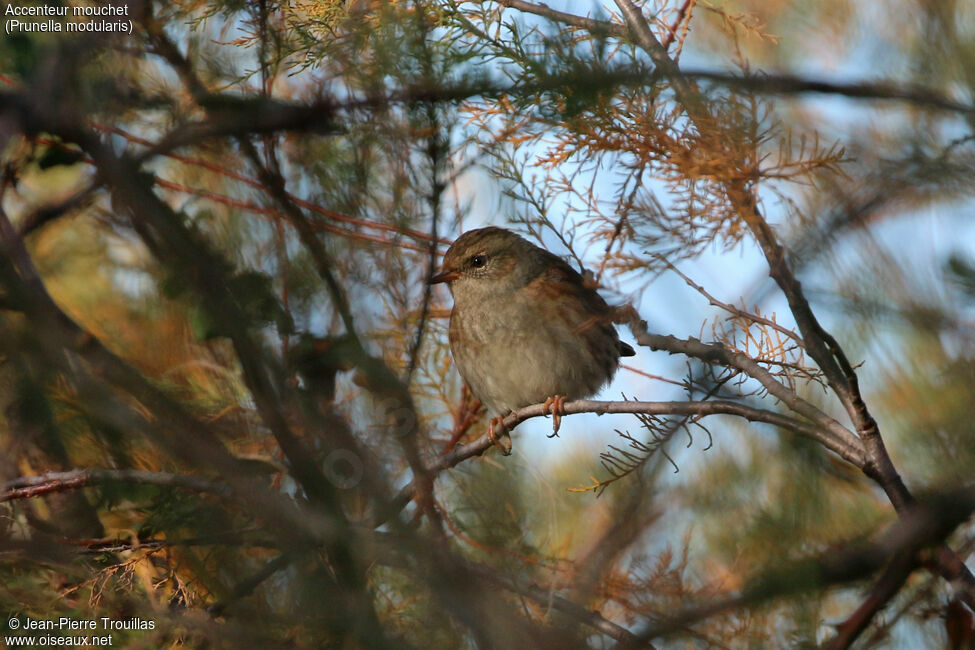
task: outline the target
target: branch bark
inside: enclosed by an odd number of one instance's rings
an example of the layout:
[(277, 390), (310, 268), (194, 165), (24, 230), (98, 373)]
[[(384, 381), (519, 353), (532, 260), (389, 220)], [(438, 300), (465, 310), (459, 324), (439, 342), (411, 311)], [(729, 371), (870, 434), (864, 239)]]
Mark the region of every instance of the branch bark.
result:
[(595, 34), (604, 34), (624, 38), (628, 36), (626, 28), (620, 24), (609, 21), (600, 20), (560, 11), (551, 8), (546, 5), (529, 2), (522, 0), (498, 0), (498, 4), (504, 7), (516, 9), (525, 13), (534, 14), (559, 23), (586, 30)]
[(0, 502), (30, 498), (52, 493), (74, 490), (115, 481), (167, 487), (176, 487), (198, 492), (210, 493), (225, 498), (232, 497), (232, 490), (227, 484), (199, 477), (165, 472), (154, 472), (130, 469), (77, 469), (65, 472), (51, 472), (38, 476), (22, 477), (8, 481), (0, 489)]

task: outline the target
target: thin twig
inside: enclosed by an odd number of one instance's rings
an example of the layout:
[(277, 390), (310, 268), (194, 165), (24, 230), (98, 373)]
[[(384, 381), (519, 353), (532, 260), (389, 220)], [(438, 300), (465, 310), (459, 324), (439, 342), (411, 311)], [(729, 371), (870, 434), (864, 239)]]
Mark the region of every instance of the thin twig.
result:
[(0, 502), (35, 497), (51, 493), (77, 489), (117, 481), (164, 487), (176, 487), (199, 492), (210, 493), (226, 498), (232, 495), (230, 487), (223, 483), (200, 477), (163, 472), (156, 472), (128, 469), (79, 469), (66, 472), (52, 472), (37, 476), (21, 477), (6, 482), (0, 489)]
[(796, 342), (799, 346), (803, 348), (803, 340), (797, 333), (767, 318), (738, 308), (733, 305), (718, 300), (705, 290), (703, 286), (697, 284), (662, 255), (654, 254), (654, 258), (663, 263), (672, 271), (681, 277), (685, 282), (689, 286), (706, 298), (712, 306), (718, 307), (734, 315), (769, 327), (787, 336)]
[(528, 2), (524, 0), (498, 0), (498, 4), (504, 7), (508, 7), (536, 15), (564, 24), (589, 31), (589, 33), (610, 35), (625, 39), (628, 35), (626, 27), (617, 23), (589, 18), (556, 10), (545, 5)]

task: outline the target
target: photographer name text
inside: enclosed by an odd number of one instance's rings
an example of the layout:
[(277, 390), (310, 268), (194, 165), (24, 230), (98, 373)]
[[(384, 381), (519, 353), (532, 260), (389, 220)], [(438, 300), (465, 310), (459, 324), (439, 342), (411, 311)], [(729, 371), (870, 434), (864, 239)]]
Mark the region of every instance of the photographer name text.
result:
[(75, 619), (64, 617), (49, 620), (26, 617), (21, 623), (20, 629), (25, 630), (112, 630), (116, 631), (129, 630), (155, 630), (155, 624), (153, 620), (138, 618), (119, 620), (103, 617), (95, 619)]

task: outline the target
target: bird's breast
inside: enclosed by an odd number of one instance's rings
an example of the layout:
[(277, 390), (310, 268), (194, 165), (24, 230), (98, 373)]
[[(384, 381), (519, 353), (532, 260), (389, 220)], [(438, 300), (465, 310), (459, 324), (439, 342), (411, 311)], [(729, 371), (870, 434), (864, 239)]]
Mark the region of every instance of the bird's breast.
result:
[(540, 304), (524, 293), (513, 292), (484, 299), (476, 303), (456, 302), (452, 313), (449, 332), (452, 352), (460, 373), (474, 394), (492, 411), (504, 412), (542, 401), (556, 393), (572, 399), (590, 396), (611, 377), (616, 368), (615, 337), (592, 336), (579, 333), (553, 305)]

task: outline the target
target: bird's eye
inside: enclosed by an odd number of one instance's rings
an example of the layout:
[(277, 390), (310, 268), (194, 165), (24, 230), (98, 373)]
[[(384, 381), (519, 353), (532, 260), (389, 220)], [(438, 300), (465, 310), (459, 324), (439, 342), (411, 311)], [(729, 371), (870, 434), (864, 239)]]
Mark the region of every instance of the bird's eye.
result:
[(475, 268), (479, 268), (484, 267), (487, 261), (487, 257), (484, 255), (475, 255), (470, 258), (470, 262), (471, 266)]

